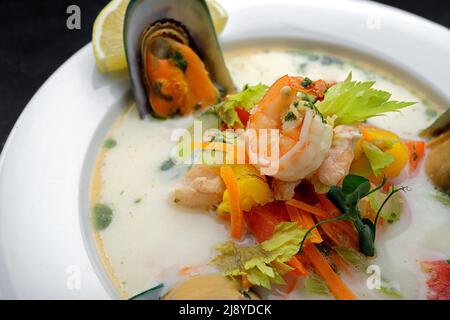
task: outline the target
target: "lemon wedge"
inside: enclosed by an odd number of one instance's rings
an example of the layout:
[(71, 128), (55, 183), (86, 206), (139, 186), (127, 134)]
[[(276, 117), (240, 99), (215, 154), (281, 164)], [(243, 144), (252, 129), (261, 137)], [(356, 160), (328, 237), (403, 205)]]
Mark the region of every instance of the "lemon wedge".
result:
[(102, 72), (109, 72), (120, 71), (127, 68), (127, 64), (123, 42), (123, 29), (125, 13), (130, 0), (111, 0), (102, 10), (95, 20), (93, 28), (92, 41), (94, 53), (98, 69)]
[(217, 33), (219, 34), (222, 32), (226, 25), (228, 20), (228, 15), (224, 8), (223, 8), (217, 0), (207, 0), (207, 3), (209, 11), (210, 11), (214, 26)]

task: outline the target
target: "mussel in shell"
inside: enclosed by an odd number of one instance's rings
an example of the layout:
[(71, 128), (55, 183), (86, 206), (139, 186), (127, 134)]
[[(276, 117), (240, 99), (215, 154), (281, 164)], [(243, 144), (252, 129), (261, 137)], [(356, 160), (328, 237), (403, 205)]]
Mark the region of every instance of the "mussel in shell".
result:
[(450, 194), (450, 135), (448, 135), (447, 138), (437, 145), (433, 146), (430, 151), (425, 165), (425, 170), (428, 176), (435, 186), (439, 188), (442, 191)]
[(450, 109), (445, 112), (428, 128), (422, 132), (422, 136), (432, 138), (428, 145), (430, 150), (425, 164), (425, 170), (428, 176), (435, 186), (444, 192), (450, 194)]
[(127, 9), (124, 25), (124, 39), (130, 76), (137, 105), (141, 116), (151, 112), (156, 116), (165, 118), (179, 114), (185, 115), (197, 110), (201, 110), (217, 102), (222, 92), (234, 91), (234, 87), (231, 77), (226, 67), (222, 53), (207, 6), (204, 0), (132, 0)]

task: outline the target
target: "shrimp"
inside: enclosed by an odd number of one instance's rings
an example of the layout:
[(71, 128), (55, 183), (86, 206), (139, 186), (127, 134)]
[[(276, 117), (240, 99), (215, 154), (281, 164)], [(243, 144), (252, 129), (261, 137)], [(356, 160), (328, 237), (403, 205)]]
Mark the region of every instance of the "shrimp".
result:
[(334, 128), (334, 133), (331, 147), (326, 158), (317, 171), (317, 177), (321, 183), (327, 186), (336, 186), (349, 172), (351, 164), (354, 158), (354, 144), (360, 136), (359, 130), (355, 127), (347, 125), (341, 125)]
[(219, 167), (204, 165), (194, 165), (187, 173), (183, 179), (180, 186), (173, 191), (173, 198), (175, 203), (187, 207), (198, 209), (203, 209), (207, 210), (212, 209), (218, 206), (222, 200), (222, 197), (225, 190), (225, 186), (220, 176)]
[[(249, 160), (260, 170), (266, 169), (275, 156), (278, 161), (278, 170), (265, 174), (286, 182), (295, 182), (303, 179), (318, 169), (327, 156), (332, 143), (333, 127), (324, 122), (320, 114), (304, 99), (306, 94), (320, 97), (317, 91), (327, 89), (323, 81), (318, 81), (318, 86), (313, 83), (306, 86), (301, 85), (303, 78), (284, 76), (274, 83), (260, 102), (252, 111), (247, 124), (247, 144)], [(274, 147), (273, 140), (262, 139), (261, 129), (277, 129), (279, 145)], [(265, 155), (261, 155), (261, 147), (269, 151)], [(275, 154), (271, 151), (275, 149)]]

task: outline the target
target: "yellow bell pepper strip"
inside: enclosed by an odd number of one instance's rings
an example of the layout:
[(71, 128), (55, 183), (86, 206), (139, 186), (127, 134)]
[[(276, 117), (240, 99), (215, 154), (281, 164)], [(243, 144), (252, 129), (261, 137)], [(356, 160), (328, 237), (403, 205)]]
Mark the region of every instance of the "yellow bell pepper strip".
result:
[(369, 162), (376, 177), (384, 175), (388, 178), (392, 178), (397, 176), (400, 174), (407, 163), (409, 158), (409, 154), (408, 149), (404, 142), (394, 133), (386, 130), (368, 126), (362, 125), (359, 128), (363, 138), (359, 141), (355, 151), (355, 160), (359, 161), (360, 157), (365, 156)]

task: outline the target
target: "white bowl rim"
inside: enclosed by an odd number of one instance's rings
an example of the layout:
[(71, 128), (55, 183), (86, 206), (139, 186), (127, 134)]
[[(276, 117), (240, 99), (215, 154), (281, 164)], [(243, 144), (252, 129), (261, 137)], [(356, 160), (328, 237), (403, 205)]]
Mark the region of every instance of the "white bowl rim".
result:
[[(82, 227), (83, 200), (87, 193), (85, 179), (82, 173), (91, 165), (95, 154), (91, 149), (99, 147), (114, 116), (120, 112), (120, 101), (126, 98), (129, 88), (125, 79), (107, 77), (96, 72), (89, 43), (66, 61), (38, 90), (20, 116), (6, 142), (0, 157), (0, 298), (24, 299), (102, 299), (117, 298), (105, 279), (102, 271), (95, 261)], [(287, 26), (284, 36), (323, 41), (352, 48), (355, 44), (388, 62), (400, 66), (413, 76), (420, 75), (447, 104), (450, 100), (450, 81), (441, 62), (450, 56), (450, 33), (448, 29), (422, 18), (404, 11), (369, 1), (341, 0), (318, 0), (314, 1), (298, 0), (228, 0), (221, 2), (230, 14), (229, 25), (220, 39), (226, 45), (249, 37), (239, 30), (244, 27), (255, 39), (280, 35), (280, 28)], [(312, 15), (295, 21), (288, 9), (294, 6)], [(381, 19), (381, 29), (367, 29), (367, 19)], [(70, 280), (79, 271), (82, 276), (80, 289)], [(264, 20), (273, 31), (260, 29), (257, 24)], [(323, 30), (312, 20), (320, 12)], [(62, 166), (64, 161), (70, 161), (70, 167), (64, 176)], [(402, 46), (391, 44), (399, 37), (403, 39)], [(72, 82), (64, 84), (69, 74), (73, 78)], [(273, 16), (283, 12), (283, 20)], [(337, 20), (345, 22), (335, 26)]]

